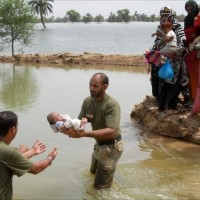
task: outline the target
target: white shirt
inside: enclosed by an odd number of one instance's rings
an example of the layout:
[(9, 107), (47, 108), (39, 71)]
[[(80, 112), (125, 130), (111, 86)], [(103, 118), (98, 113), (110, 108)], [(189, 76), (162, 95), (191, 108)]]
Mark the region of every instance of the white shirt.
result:
[(173, 37), (173, 40), (169, 41), (171, 42), (166, 42), (167, 47), (168, 46), (172, 46), (177, 47), (177, 38), (175, 32), (173, 30), (169, 31), (166, 35), (168, 37)]

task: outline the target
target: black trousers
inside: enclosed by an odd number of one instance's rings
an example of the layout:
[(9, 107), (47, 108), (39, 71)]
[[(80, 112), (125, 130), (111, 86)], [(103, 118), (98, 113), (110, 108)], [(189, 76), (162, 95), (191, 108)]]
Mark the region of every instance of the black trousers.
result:
[(152, 95), (157, 98), (158, 97), (159, 83), (159, 79), (158, 75), (159, 67), (155, 66), (157, 65), (151, 64), (151, 81), (152, 91)]
[(166, 109), (171, 109), (176, 110), (177, 108), (178, 101), (178, 97), (180, 93), (180, 88), (179, 79), (175, 84), (171, 84), (164, 81), (166, 80), (160, 79), (159, 80), (159, 91), (158, 100), (159, 110), (162, 111)]

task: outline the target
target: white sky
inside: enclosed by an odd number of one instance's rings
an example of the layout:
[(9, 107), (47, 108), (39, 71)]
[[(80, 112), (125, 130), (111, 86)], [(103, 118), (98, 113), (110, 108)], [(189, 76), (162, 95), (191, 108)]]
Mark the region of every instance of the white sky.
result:
[[(81, 16), (86, 15), (84, 14), (89, 13), (93, 15), (93, 17), (99, 14), (103, 15), (106, 19), (110, 14), (110, 12), (116, 14), (118, 10), (126, 8), (130, 10), (130, 14), (133, 15), (135, 11), (139, 11), (137, 12), (141, 14), (143, 13), (147, 14), (149, 16), (152, 14), (159, 15), (159, 12), (162, 7), (167, 6), (171, 7), (178, 15), (183, 14), (187, 15), (186, 14), (186, 12), (184, 8), (185, 2), (188, 0), (54, 0), (52, 4), (53, 8), (53, 16), (56, 17), (64, 17), (67, 11), (71, 10), (71, 9), (75, 10), (81, 14)], [(195, 1), (199, 4), (200, 4), (200, 0), (199, 1)], [(50, 16), (52, 15), (47, 15)]]

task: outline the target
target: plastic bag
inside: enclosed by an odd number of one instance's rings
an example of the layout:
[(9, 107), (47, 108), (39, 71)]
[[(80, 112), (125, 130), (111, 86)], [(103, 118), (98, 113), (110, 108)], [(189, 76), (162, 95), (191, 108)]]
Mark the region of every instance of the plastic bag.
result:
[(171, 60), (167, 59), (164, 65), (162, 65), (158, 73), (158, 76), (163, 79), (168, 80), (170, 80), (174, 77), (174, 73), (172, 67), (170, 63), (170, 61)]

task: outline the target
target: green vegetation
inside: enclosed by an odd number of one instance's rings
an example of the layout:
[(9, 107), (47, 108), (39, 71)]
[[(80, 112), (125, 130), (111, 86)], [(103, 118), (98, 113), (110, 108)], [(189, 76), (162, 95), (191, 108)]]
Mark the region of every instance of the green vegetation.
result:
[(46, 28), (44, 21), (44, 16), (47, 16), (48, 14), (48, 12), (53, 13), (52, 9), (53, 9), (52, 5), (48, 2), (54, 2), (54, 0), (32, 0), (27, 4), (31, 5), (32, 12), (36, 13), (40, 15), (41, 23), (42, 23), (44, 28)]
[(7, 45), (11, 44), (12, 52), (12, 56), (14, 56), (14, 46), (15, 42), (16, 42), (20, 43), (23, 47), (23, 45), (28, 45), (31, 43), (31, 39), (33, 35), (33, 29), (35, 20), (34, 16), (31, 12), (30, 6), (27, 5), (24, 0), (0, 0), (0, 37), (1, 41), (2, 49)]
[(124, 22), (128, 22), (131, 20), (130, 11), (128, 9), (124, 9), (122, 10), (118, 10), (117, 12), (117, 16), (119, 20), (119, 21)]
[(69, 21), (74, 22), (80, 22), (81, 21), (81, 17), (79, 13), (74, 10), (71, 10), (67, 12), (66, 15), (67, 19), (69, 19)]
[(91, 14), (87, 13), (86, 15), (82, 17), (82, 21), (85, 23), (93, 22), (94, 19)]
[[(55, 18), (53, 17), (49, 18), (45, 18), (45, 20), (47, 23), (54, 22), (58, 23), (60, 22), (64, 23), (69, 22), (82, 22), (86, 23), (93, 22), (99, 22), (97, 23), (104, 22), (123, 22), (125, 23), (138, 21), (141, 22), (152, 22), (159, 21), (160, 17), (161, 16), (153, 14), (149, 16), (143, 13), (141, 14), (136, 11), (131, 16), (131, 13), (129, 9), (120, 9), (122, 10), (118, 10), (117, 13), (112, 13), (112, 11), (108, 17), (109, 18), (105, 18), (100, 14), (93, 16), (89, 13), (88, 12), (85, 16), (81, 16), (80, 13), (74, 10), (70, 10), (66, 12), (66, 15), (62, 18)], [(182, 22), (185, 17), (183, 14), (182, 15), (176, 16), (179, 22)]]
[(104, 22), (104, 17), (103, 16), (99, 14), (100, 15), (95, 16), (94, 21), (94, 22), (101, 23), (99, 22)]

